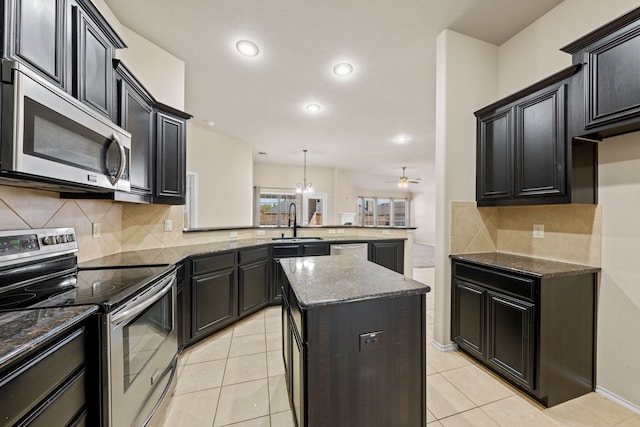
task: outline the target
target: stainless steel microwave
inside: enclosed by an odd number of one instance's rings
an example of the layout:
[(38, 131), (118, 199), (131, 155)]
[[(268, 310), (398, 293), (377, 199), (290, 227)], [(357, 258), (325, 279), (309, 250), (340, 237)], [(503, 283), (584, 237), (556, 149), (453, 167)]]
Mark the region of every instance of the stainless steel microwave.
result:
[(48, 187), (58, 186), (67, 191), (74, 188), (80, 191), (130, 191), (129, 164), (131, 144), (131, 135), (108, 119), (52, 85), (27, 67), (19, 63), (2, 61), (2, 103), (0, 157), (0, 178), (23, 181), (46, 182)]

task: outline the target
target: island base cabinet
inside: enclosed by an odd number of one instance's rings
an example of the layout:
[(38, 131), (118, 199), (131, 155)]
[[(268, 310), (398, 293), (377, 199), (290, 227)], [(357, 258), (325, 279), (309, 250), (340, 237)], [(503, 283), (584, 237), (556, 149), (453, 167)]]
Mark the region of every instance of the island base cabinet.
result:
[(417, 295), (352, 302), (302, 310), (302, 323), (299, 329), (291, 313), (299, 309), (293, 300), (289, 308), (285, 289), (283, 316), (289, 317), (288, 329), (285, 333), (283, 347), (289, 391), (297, 426), (389, 426), (426, 426), (426, 364), (425, 295)]

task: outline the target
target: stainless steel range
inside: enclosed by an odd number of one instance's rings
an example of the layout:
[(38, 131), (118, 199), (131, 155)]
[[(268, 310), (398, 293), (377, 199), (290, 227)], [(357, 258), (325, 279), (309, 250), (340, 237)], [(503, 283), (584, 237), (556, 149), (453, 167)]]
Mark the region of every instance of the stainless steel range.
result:
[(153, 424), (161, 418), (163, 405), (175, 386), (178, 347), (175, 309), (176, 297), (176, 275), (174, 266), (123, 267), (103, 269), (78, 269), (76, 254), (78, 247), (74, 230), (70, 228), (0, 231), (0, 310), (4, 310), (96, 304), (100, 306), (102, 319), (103, 375), (103, 386), (103, 420), (105, 426), (140, 426)]

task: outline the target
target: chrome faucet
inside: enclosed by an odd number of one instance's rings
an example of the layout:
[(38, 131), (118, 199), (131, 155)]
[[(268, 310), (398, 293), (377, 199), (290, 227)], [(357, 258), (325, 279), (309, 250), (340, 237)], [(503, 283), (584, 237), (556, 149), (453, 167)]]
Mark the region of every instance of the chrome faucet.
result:
[(296, 211), (296, 205), (293, 201), (289, 206), (288, 213), (288, 227), (291, 227), (291, 216), (292, 206), (293, 208), (293, 237), (296, 238), (297, 236), (297, 232)]

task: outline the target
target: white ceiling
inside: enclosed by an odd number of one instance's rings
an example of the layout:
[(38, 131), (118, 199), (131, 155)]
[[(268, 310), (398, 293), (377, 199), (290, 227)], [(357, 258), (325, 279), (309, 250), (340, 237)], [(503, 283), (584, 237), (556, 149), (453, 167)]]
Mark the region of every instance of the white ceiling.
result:
[[(255, 162), (300, 165), (302, 174), (303, 149), (308, 149), (308, 166), (341, 168), (350, 176), (358, 189), (391, 190), (398, 188), (384, 182), (401, 177), (401, 166), (407, 166), (407, 177), (422, 177), (422, 183), (413, 185), (409, 190), (418, 192), (433, 184), (434, 168), (435, 84), (435, 43), (438, 33), (447, 28), (500, 45), (563, 0), (355, 0), (105, 0), (123, 24), (184, 61), (186, 65), (186, 108), (198, 125), (210, 120), (216, 122), (213, 130), (252, 145)], [(260, 56), (249, 58), (240, 56), (234, 48), (239, 39), (250, 39), (260, 47)], [(339, 62), (353, 63), (354, 71), (349, 77), (336, 77), (331, 70)], [(303, 108), (312, 101), (323, 107), (319, 113), (310, 114)], [(401, 134), (409, 136), (409, 142), (403, 145), (392, 143), (393, 138)]]

